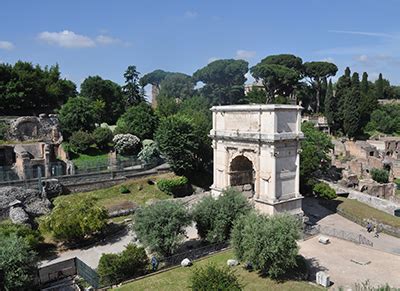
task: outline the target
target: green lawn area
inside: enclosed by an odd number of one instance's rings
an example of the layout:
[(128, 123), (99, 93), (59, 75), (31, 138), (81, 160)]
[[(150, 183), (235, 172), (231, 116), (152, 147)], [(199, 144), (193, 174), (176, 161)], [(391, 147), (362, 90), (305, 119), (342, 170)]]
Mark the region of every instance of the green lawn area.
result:
[(71, 159), (74, 164), (78, 169), (95, 168), (98, 166), (102, 167), (108, 165), (108, 151), (102, 151), (94, 147), (92, 147), (84, 154), (71, 154)]
[(336, 203), (338, 210), (345, 213), (343, 214), (351, 216), (361, 222), (365, 219), (372, 219), (391, 226), (396, 227), (400, 227), (400, 217), (397, 217), (371, 207), (365, 204), (353, 199), (349, 199), (341, 197), (339, 197), (331, 202)]
[[(159, 190), (155, 184), (152, 185), (148, 184), (148, 180), (156, 181), (162, 178), (173, 177), (172, 173), (163, 174), (154, 176), (150, 176), (138, 179), (130, 180), (118, 185), (111, 187), (88, 192), (75, 193), (68, 195), (60, 196), (55, 199), (55, 202), (61, 200), (71, 200), (82, 199), (85, 197), (94, 197), (98, 199), (98, 204), (103, 206), (109, 209), (115, 207), (132, 202), (138, 205), (143, 205), (149, 200), (160, 200), (172, 198), (172, 197)], [(131, 192), (127, 194), (120, 194), (120, 188), (124, 184)]]
[[(189, 278), (193, 269), (197, 266), (202, 266), (212, 262), (218, 266), (226, 266), (226, 261), (234, 257), (233, 251), (229, 250), (198, 261), (195, 261), (193, 266), (189, 268), (185, 268), (179, 267), (162, 273), (129, 283), (118, 288), (115, 290), (172, 290), (176, 291), (183, 290), (190, 290), (188, 286), (190, 285)], [(266, 278), (261, 277), (257, 272), (249, 272), (239, 265), (235, 269), (241, 283), (245, 285), (244, 290), (289, 290), (294, 291), (299, 290), (326, 290), (304, 281), (289, 281), (279, 282)]]

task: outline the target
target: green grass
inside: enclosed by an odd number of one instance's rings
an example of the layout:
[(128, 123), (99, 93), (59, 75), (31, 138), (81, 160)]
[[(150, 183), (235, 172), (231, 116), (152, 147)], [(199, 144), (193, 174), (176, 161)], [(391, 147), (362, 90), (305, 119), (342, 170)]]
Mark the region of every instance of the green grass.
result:
[[(158, 200), (169, 199), (171, 197), (158, 189), (156, 185), (148, 185), (147, 180), (157, 181), (158, 179), (172, 177), (173, 173), (168, 173), (166, 174), (153, 176), (127, 181), (121, 184), (111, 187), (88, 192), (75, 193), (68, 195), (60, 196), (55, 199), (55, 202), (62, 200), (71, 200), (82, 199), (86, 197), (94, 197), (97, 199), (97, 203), (109, 209), (128, 202), (132, 202), (138, 205), (143, 205), (150, 200)], [(120, 194), (120, 188), (124, 184), (131, 192), (127, 194)]]
[[(190, 290), (189, 286), (190, 284), (190, 276), (193, 270), (197, 266), (203, 266), (209, 263), (213, 263), (219, 266), (226, 266), (226, 261), (234, 257), (233, 251), (229, 250), (209, 257), (203, 260), (195, 261), (193, 266), (189, 268), (185, 268), (179, 267), (162, 273), (129, 283), (118, 288), (116, 290), (126, 291), (131, 290), (172, 290), (176, 291), (183, 290)], [(256, 272), (249, 272), (239, 265), (239, 266), (234, 267), (241, 283), (245, 285), (244, 290), (297, 290), (325, 290), (323, 289), (303, 281), (290, 281), (278, 282), (261, 276)]]
[(71, 154), (71, 158), (74, 164), (78, 169), (89, 168), (95, 168), (99, 165), (100, 166), (108, 165), (108, 151), (103, 151), (98, 149), (94, 147), (92, 147), (84, 154)]
[(339, 197), (332, 201), (332, 202), (337, 204), (337, 210), (344, 212), (345, 217), (347, 215), (356, 219), (360, 223), (365, 220), (372, 219), (384, 224), (398, 228), (400, 227), (400, 218), (382, 211), (376, 209), (369, 206), (368, 205), (353, 199), (343, 198), (344, 197)]

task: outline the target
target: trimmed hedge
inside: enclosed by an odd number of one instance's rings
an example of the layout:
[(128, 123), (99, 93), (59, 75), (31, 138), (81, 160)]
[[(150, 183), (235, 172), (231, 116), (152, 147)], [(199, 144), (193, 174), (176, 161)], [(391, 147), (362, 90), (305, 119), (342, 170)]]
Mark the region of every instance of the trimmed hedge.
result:
[(323, 182), (319, 182), (313, 186), (313, 190), (315, 194), (321, 198), (328, 199), (335, 199), (337, 196), (335, 190), (331, 188), (328, 184)]
[(169, 195), (176, 196), (184, 196), (190, 191), (189, 186), (188, 182), (189, 182), (187, 178), (183, 176), (179, 176), (174, 178), (166, 179), (161, 179), (157, 181), (157, 187), (163, 192)]

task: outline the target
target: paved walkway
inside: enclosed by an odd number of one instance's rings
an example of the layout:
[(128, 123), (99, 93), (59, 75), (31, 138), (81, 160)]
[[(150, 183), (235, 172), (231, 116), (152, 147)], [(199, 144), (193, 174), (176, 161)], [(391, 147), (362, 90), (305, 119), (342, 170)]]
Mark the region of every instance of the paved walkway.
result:
[[(400, 255), (400, 239), (383, 233), (380, 233), (378, 238), (374, 237), (374, 232), (368, 233), (365, 228), (343, 217), (336, 213), (332, 212), (318, 204), (317, 200), (310, 198), (304, 199), (303, 208), (306, 213), (313, 214), (310, 217), (310, 221), (322, 226), (327, 226), (341, 230), (351, 232), (357, 234), (361, 234), (369, 240), (373, 242), (373, 248), (379, 250)], [(400, 260), (400, 257), (397, 259)]]

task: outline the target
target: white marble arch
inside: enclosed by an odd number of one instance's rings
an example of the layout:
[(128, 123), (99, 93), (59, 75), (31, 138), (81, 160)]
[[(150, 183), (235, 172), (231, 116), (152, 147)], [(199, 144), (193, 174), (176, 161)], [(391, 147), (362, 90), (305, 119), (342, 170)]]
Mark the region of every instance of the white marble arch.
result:
[(301, 130), (301, 107), (293, 105), (230, 105), (228, 106), (216, 106), (211, 108), (213, 115), (213, 128), (210, 132), (214, 154), (214, 181), (212, 187), (212, 194), (217, 197), (226, 188), (231, 186), (231, 163), (237, 157), (242, 156), (246, 158), (252, 163), (254, 193), (253, 200), (256, 208), (264, 213), (271, 214), (282, 212), (287, 212), (298, 215), (302, 215), (301, 205), (302, 197), (299, 191), (300, 141), (303, 137)]

